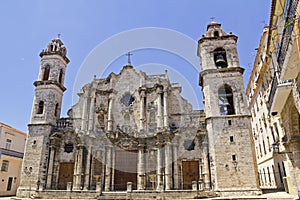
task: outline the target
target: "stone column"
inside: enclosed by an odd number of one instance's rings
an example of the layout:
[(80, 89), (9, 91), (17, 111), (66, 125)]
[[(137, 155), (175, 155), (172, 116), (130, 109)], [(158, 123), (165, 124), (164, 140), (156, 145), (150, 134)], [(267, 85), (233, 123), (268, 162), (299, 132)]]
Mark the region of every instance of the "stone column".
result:
[(164, 110), (164, 128), (168, 129), (169, 125), (168, 114), (168, 102), (167, 95), (168, 95), (167, 91), (164, 91), (163, 97), (164, 107), (163, 106)]
[(54, 164), (55, 152), (55, 148), (54, 146), (50, 146), (50, 152), (49, 161), (49, 165), (47, 179), (47, 183), (46, 187), (47, 189), (51, 189), (52, 185), (53, 168)]
[(82, 113), (81, 129), (81, 130), (86, 131), (87, 129), (87, 109), (88, 111), (87, 106), (88, 97), (84, 94), (83, 95), (84, 99)]
[(199, 190), (203, 190), (203, 158), (199, 160), (199, 179), (198, 184), (199, 186)]
[(140, 106), (140, 131), (143, 130), (145, 130), (144, 124), (145, 118), (145, 102), (146, 104), (145, 99), (145, 91), (141, 91), (140, 99), (141, 97)]
[(165, 147), (165, 188), (166, 190), (170, 190), (172, 186), (172, 147), (170, 143), (168, 143)]
[(90, 146), (87, 154), (86, 165), (85, 173), (85, 177), (84, 190), (89, 190), (90, 184), (90, 179), (91, 165), (92, 149), (92, 147)]
[(174, 189), (180, 189), (179, 186), (179, 175), (178, 160), (178, 144), (176, 143), (174, 144), (173, 145), (173, 154), (174, 170)]
[(163, 150), (162, 146), (158, 146), (157, 151), (157, 190), (163, 190), (164, 188), (164, 182), (163, 184), (164, 180), (163, 165)]
[(144, 149), (144, 145), (139, 145), (138, 153), (138, 157), (137, 172), (137, 190), (144, 190), (145, 188), (145, 162)]
[(82, 177), (82, 170), (83, 158), (83, 154), (84, 146), (80, 144), (80, 145), (77, 146), (78, 149), (77, 152), (76, 167), (74, 171), (75, 172), (74, 176), (74, 180), (73, 189), (75, 190), (79, 190), (81, 189)]
[(112, 147), (108, 146), (106, 148), (106, 156), (105, 165), (106, 163), (105, 168), (105, 180), (104, 191), (110, 191), (111, 187), (111, 173), (112, 157)]
[(113, 101), (111, 97), (109, 100), (108, 111), (108, 124), (107, 129), (108, 131), (112, 131), (113, 124), (112, 117), (112, 105)]
[(204, 190), (210, 190), (210, 178), (209, 163), (208, 154), (204, 155), (204, 157), (203, 162), (204, 160), (203, 167), (203, 176), (204, 186)]
[(164, 94), (162, 93), (161, 88), (157, 88), (157, 92), (158, 96), (157, 103), (158, 108), (156, 109), (158, 109), (157, 112), (157, 127), (159, 130), (162, 129), (163, 125), (163, 117), (162, 119), (163, 115), (162, 102), (161, 94), (162, 95)]
[(111, 191), (114, 191), (114, 188), (115, 184), (114, 186), (115, 180), (115, 169), (114, 171), (115, 167), (115, 163), (116, 165), (115, 161), (116, 161), (115, 159), (116, 153), (114, 149), (113, 148), (112, 146), (111, 148), (111, 161), (112, 159), (111, 164), (112, 162), (111, 169)]
[(88, 128), (89, 132), (93, 131), (94, 127), (95, 107), (95, 102), (96, 98), (94, 93), (93, 96), (91, 98), (90, 103), (89, 118), (89, 124)]

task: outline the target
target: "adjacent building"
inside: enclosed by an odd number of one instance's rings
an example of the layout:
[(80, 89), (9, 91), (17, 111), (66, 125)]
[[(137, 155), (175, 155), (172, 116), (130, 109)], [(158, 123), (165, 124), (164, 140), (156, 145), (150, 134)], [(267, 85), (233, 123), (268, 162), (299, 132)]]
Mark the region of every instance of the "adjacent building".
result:
[(0, 196), (11, 196), (16, 194), (18, 186), (19, 186), (21, 170), (23, 156), (26, 138), (26, 134), (10, 126), (0, 122), (0, 168), (1, 166), (0, 173)]
[(260, 187), (265, 190), (284, 190), (289, 193), (297, 195), (300, 187), (300, 120), (299, 116), (300, 110), (300, 105), (299, 86), (300, 80), (299, 73), (300, 69), (299, 48), (299, 6), (298, 0), (273, 0), (271, 10), (270, 22), (269, 26), (264, 29), (257, 52), (253, 68), (246, 92), (248, 99), (249, 107), (252, 117), (252, 134), (254, 139), (259, 173)]

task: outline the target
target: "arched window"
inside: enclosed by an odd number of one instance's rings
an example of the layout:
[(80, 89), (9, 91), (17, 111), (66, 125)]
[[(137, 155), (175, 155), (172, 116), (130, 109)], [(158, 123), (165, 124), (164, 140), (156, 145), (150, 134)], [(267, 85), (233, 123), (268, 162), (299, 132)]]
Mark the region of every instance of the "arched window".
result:
[(214, 50), (214, 61), (217, 68), (224, 68), (228, 67), (226, 55), (226, 51), (222, 48), (218, 48)]
[(222, 115), (231, 115), (235, 114), (233, 100), (233, 94), (231, 88), (227, 85), (223, 85), (225, 86), (220, 87), (218, 91), (218, 97), (220, 113)]
[(42, 101), (40, 101), (38, 105), (37, 115), (38, 114), (43, 114), (44, 106), (44, 102)]
[(60, 69), (59, 77), (58, 82), (61, 83), (62, 83), (63, 71), (63, 69)]
[(218, 31), (214, 31), (214, 37), (219, 37), (219, 32)]
[(49, 78), (50, 71), (50, 67), (51, 66), (47, 65), (44, 70), (43, 81), (50, 79)]
[(55, 107), (55, 111), (54, 116), (57, 117), (58, 117), (59, 111), (59, 104), (57, 103)]

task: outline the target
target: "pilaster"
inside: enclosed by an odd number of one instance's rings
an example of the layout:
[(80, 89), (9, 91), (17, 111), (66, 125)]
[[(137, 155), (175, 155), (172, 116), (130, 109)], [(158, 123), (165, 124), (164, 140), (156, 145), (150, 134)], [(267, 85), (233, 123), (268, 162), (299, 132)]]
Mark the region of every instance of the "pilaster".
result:
[(55, 148), (54, 146), (50, 146), (50, 151), (49, 162), (48, 166), (47, 181), (46, 187), (47, 189), (51, 189), (52, 188), (52, 184), (53, 170), (54, 165), (55, 153)]
[(145, 160), (144, 149), (144, 145), (139, 145), (138, 150), (138, 155), (137, 174), (138, 172), (137, 177), (138, 175), (137, 180), (137, 190), (144, 190), (145, 188)]

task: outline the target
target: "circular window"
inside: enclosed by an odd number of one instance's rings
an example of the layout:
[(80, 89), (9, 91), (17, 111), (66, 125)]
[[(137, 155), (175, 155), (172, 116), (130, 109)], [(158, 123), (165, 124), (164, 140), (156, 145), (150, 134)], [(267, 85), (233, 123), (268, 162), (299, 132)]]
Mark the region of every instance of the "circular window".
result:
[(130, 93), (125, 93), (123, 97), (121, 98), (120, 102), (124, 105), (128, 107), (129, 106), (133, 103), (135, 99), (134, 98)]

